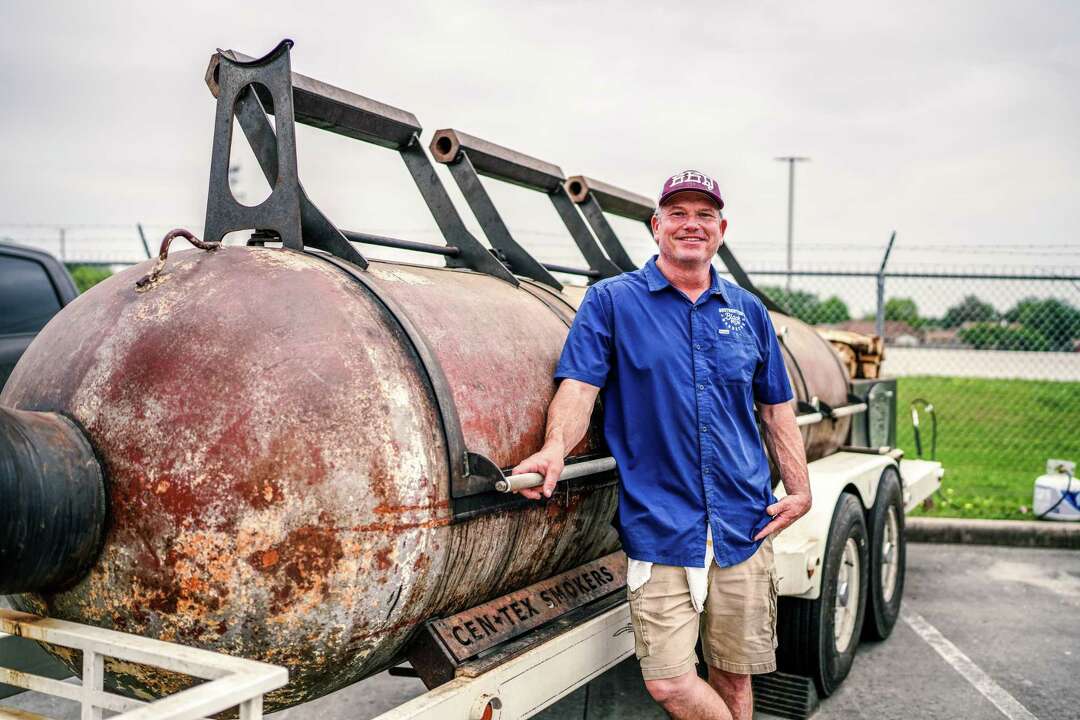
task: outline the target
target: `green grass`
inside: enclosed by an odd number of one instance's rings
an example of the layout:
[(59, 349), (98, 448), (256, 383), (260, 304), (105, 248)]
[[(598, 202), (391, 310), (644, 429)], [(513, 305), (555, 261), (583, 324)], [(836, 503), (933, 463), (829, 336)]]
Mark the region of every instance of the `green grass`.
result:
[(75, 282), (80, 294), (86, 292), (89, 288), (111, 276), (112, 272), (107, 268), (86, 265), (68, 264), (68, 269)]
[[(1032, 519), (1031, 506), (1034, 479), (1045, 472), (1045, 461), (1050, 458), (1080, 461), (1080, 382), (1066, 382), (915, 376), (898, 378), (898, 443), (909, 458), (916, 456), (909, 407), (910, 400), (921, 397), (933, 403), (937, 413), (938, 425), (937, 458), (946, 468), (941, 491), (934, 496), (932, 508), (916, 510), (914, 514), (966, 518)], [(922, 415), (924, 458), (929, 456), (929, 417)]]

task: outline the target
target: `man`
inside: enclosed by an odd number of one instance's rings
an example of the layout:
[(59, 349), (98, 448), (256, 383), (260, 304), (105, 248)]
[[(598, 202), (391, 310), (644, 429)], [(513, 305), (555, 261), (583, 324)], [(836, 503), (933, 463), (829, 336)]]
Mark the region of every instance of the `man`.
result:
[[(775, 670), (775, 578), (770, 536), (809, 511), (811, 501), (803, 445), (790, 403), (792, 394), (772, 323), (760, 300), (736, 285), (720, 279), (711, 264), (728, 226), (721, 213), (724, 203), (714, 180), (697, 171), (684, 171), (665, 181), (651, 224), (659, 252), (642, 269), (602, 281), (589, 289), (575, 318), (554, 376), (563, 379), (549, 408), (544, 447), (513, 470), (544, 474), (544, 486), (520, 491), (528, 498), (550, 497), (563, 468), (565, 455), (585, 435), (598, 392), (603, 392), (604, 433), (621, 475), (617, 528), (629, 561), (628, 584), (636, 650), (648, 692), (672, 718), (752, 718), (750, 675)], [(769, 467), (754, 413), (755, 402), (788, 495), (778, 502), (772, 492)], [(708, 683), (697, 676), (695, 645), (700, 632), (708, 669)]]

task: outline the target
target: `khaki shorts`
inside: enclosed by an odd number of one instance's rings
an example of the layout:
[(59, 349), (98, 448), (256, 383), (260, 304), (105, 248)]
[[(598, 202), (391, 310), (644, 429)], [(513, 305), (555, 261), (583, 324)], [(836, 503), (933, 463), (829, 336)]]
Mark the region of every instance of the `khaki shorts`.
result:
[(768, 673), (775, 670), (777, 584), (771, 538), (767, 538), (751, 558), (735, 566), (720, 568), (713, 562), (709, 572), (709, 586), (703, 614), (698, 615), (693, 606), (684, 568), (653, 563), (650, 579), (642, 586), (629, 594), (631, 618), (635, 635), (635, 652), (646, 680), (676, 677), (694, 669), (697, 661), (695, 646), (700, 633), (705, 660), (709, 665), (728, 672), (742, 674)]

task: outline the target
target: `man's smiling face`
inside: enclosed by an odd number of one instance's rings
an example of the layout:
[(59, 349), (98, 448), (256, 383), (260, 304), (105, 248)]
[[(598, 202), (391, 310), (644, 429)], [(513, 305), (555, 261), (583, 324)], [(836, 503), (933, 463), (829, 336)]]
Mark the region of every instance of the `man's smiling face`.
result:
[(719, 209), (713, 200), (700, 192), (680, 192), (670, 197), (659, 209), (659, 213), (652, 218), (653, 233), (659, 248), (659, 253), (666, 262), (685, 267), (709, 264), (722, 242), (727, 221), (721, 218)]

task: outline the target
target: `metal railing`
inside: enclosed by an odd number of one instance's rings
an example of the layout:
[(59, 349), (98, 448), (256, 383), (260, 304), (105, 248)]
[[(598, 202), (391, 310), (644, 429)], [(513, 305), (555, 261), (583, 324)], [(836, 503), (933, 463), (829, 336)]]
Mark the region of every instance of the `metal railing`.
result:
[[(104, 710), (114, 712), (116, 720), (196, 720), (238, 706), (240, 720), (258, 720), (263, 717), (263, 694), (286, 685), (289, 673), (282, 667), (148, 638), (0, 608), (0, 632), (77, 650), (82, 653), (82, 684), (75, 684), (0, 667), (0, 682), (80, 703), (82, 720), (101, 720)], [(103, 687), (107, 658), (154, 667), (209, 681), (152, 702), (141, 701), (112, 693)]]

